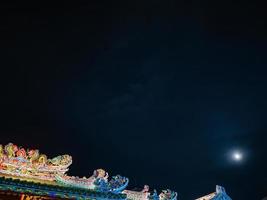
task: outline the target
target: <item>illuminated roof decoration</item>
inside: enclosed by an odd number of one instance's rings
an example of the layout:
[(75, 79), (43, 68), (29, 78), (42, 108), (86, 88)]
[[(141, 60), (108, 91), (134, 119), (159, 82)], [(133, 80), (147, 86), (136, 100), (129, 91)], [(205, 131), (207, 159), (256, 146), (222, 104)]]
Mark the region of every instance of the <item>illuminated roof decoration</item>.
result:
[(82, 178), (77, 177), (73, 177), (65, 175), (57, 175), (56, 177), (56, 181), (61, 184), (67, 186), (80, 188), (89, 189), (105, 192), (119, 193), (123, 191), (127, 186), (129, 181), (128, 178), (120, 176), (121, 175), (113, 176), (109, 182), (108, 178), (108, 174), (105, 170), (101, 169), (99, 169), (94, 171), (94, 173), (91, 177), (87, 178), (86, 177)]
[[(44, 197), (50, 197), (52, 199), (56, 198), (69, 199), (77, 199), (90, 200), (95, 199), (100, 200), (125, 200), (127, 195), (123, 194), (117, 194), (102, 192), (91, 190), (78, 188), (66, 187), (58, 185), (44, 184), (42, 183), (30, 182), (18, 179), (0, 177), (0, 190), (2, 191), (6, 191), (7, 193), (11, 192), (20, 194), (21, 198), (26, 194), (29, 196), (36, 195)], [(36, 199), (34, 198), (28, 198), (31, 199)]]
[(150, 193), (149, 190), (149, 186), (147, 185), (145, 185), (143, 190), (141, 191), (137, 191), (125, 190), (121, 193), (123, 193), (127, 195), (127, 199), (142, 200), (176, 200), (177, 198), (177, 193), (168, 189), (166, 190), (162, 190), (162, 192), (158, 195), (156, 190), (153, 191), (153, 193)]
[(142, 191), (137, 191), (125, 190), (129, 182), (128, 178), (119, 175), (113, 176), (110, 179), (107, 172), (102, 169), (95, 170), (92, 176), (80, 178), (81, 177), (68, 176), (66, 173), (69, 167), (72, 163), (72, 157), (69, 155), (63, 155), (50, 159), (49, 160), (45, 154), (40, 154), (38, 150), (27, 150), (11, 143), (4, 146), (0, 144), (0, 190), (5, 191), (12, 192), (23, 195), (25, 194), (34, 195), (42, 195), (49, 198), (82, 199), (107, 199), (122, 200), (126, 199), (137, 200), (177, 200), (177, 193), (168, 189), (163, 191), (158, 195), (156, 191), (152, 193), (149, 192), (149, 187), (146, 185)]
[(72, 164), (72, 157), (68, 155), (64, 155), (58, 156), (52, 159), (47, 159), (47, 156), (44, 154), (40, 154), (38, 150), (26, 150), (11, 143), (4, 146), (0, 145), (0, 173), (5, 174), (28, 178), (34, 178), (51, 181), (55, 180), (55, 174), (63, 174), (68, 171), (68, 167)]
[(223, 188), (225, 187), (219, 186), (217, 184), (216, 188), (216, 192), (210, 194), (197, 199), (195, 200), (232, 200), (226, 193), (225, 189)]

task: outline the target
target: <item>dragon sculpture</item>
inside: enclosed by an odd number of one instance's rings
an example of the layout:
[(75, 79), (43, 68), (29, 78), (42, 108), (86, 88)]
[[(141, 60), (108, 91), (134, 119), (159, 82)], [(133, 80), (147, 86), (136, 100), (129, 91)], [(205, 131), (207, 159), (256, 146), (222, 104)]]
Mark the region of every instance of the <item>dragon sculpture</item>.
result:
[(38, 149), (26, 150), (23, 148), (13, 144), (14, 143), (10, 143), (4, 146), (0, 144), (0, 173), (12, 175), (20, 177), (35, 178), (53, 181), (55, 180), (55, 174), (64, 174), (68, 169), (72, 162), (72, 156), (67, 155), (58, 156), (49, 160), (45, 154), (40, 154)]
[(17, 146), (12, 144), (13, 143), (10, 143), (6, 145), (4, 149), (5, 149), (5, 152), (8, 158), (15, 157), (15, 154), (17, 150), (18, 152), (18, 147)]
[(128, 182), (128, 178), (120, 176), (121, 175), (114, 176), (109, 180), (108, 181), (109, 176), (107, 172), (102, 169), (98, 169), (94, 171), (93, 175), (88, 178), (84, 177), (82, 178), (64, 175), (56, 175), (56, 181), (60, 184), (67, 186), (75, 187), (79, 188), (88, 189), (92, 189), (97, 191), (106, 192), (119, 193), (124, 190), (127, 186), (129, 181)]
[(159, 200), (173, 200), (177, 199), (177, 193), (172, 191), (168, 189), (164, 190), (162, 190), (162, 191), (159, 195)]
[(139, 191), (125, 190), (122, 192), (125, 193), (127, 195), (127, 199), (144, 200), (177, 200), (177, 193), (168, 189), (166, 190), (162, 190), (162, 192), (158, 195), (157, 191), (155, 190), (154, 189), (152, 193), (150, 192), (149, 191), (149, 186), (147, 185), (145, 185), (143, 189), (144, 190)]

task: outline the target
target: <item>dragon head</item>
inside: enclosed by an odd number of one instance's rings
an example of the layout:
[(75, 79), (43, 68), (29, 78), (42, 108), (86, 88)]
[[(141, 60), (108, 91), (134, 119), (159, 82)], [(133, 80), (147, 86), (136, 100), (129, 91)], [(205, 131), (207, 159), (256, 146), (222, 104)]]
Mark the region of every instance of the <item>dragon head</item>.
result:
[(24, 148), (20, 148), (16, 153), (16, 156), (19, 157), (26, 158), (27, 156), (26, 150)]
[(27, 154), (28, 159), (32, 162), (38, 159), (39, 155), (39, 150), (37, 150), (39, 149), (35, 150), (31, 149), (33, 150), (29, 150), (28, 149)]
[(107, 179), (108, 178), (108, 174), (105, 170), (101, 169), (98, 169), (94, 171), (94, 177), (98, 178), (102, 178)]
[(72, 157), (69, 155), (62, 155), (58, 156), (53, 158), (54, 159), (49, 159), (48, 162), (53, 165), (58, 166), (66, 166), (71, 164), (72, 162)]
[(14, 157), (15, 157), (15, 153), (18, 151), (18, 147), (12, 143), (8, 143), (10, 144), (5, 145), (5, 151), (7, 155), (9, 158)]

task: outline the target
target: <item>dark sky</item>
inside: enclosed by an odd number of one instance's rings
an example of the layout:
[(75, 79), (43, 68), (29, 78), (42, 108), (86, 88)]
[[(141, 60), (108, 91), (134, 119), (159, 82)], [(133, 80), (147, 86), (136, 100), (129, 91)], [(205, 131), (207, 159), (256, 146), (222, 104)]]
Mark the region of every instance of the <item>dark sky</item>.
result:
[[(257, 200), (267, 195), (267, 113), (267, 67), (267, 30), (266, 26), (267, 18), (265, 6), (257, 3), (222, 1), (192, 1), (187, 3), (180, 1), (139, 0), (129, 1), (95, 1), (88, 3), (75, 3), (50, 4), (46, 2), (30, 4), (23, 1), (14, 5), (1, 5), (1, 37), (0, 78), (1, 82), (0, 117), (1, 143), (13, 142), (26, 147), (37, 148), (51, 156), (66, 153), (72, 154), (74, 160), (71, 170), (72, 175), (89, 176), (95, 168), (104, 168), (111, 174), (121, 174), (130, 178), (130, 187), (141, 187), (146, 184), (159, 189), (169, 188), (177, 191), (181, 200), (189, 200), (214, 191), (216, 184), (223, 185), (234, 200)], [(230, 151), (235, 148), (243, 150), (245, 158), (243, 162), (238, 163), (230, 162), (227, 156)]]

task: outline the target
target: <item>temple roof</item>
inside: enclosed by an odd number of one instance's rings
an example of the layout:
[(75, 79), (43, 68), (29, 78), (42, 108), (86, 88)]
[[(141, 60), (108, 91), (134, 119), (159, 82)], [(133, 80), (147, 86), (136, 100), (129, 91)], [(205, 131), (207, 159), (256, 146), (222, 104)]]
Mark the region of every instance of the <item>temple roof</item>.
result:
[(217, 185), (216, 187), (216, 191), (210, 194), (204, 196), (197, 199), (195, 200), (231, 200), (231, 198), (227, 195), (225, 190), (224, 187)]
[(16, 192), (21, 193), (26, 193), (36, 195), (50, 196), (62, 198), (70, 198), (97, 199), (114, 199), (119, 200), (126, 199), (126, 195), (124, 194), (116, 194), (108, 192), (100, 192), (92, 190), (85, 189), (79, 188), (74, 188), (62, 186), (55, 183), (53, 184), (36, 182), (32, 181), (16, 179), (17, 178), (12, 178), (0, 177), (0, 190)]
[(215, 191), (214, 193), (209, 194), (204, 196), (197, 199), (195, 200), (212, 200), (216, 195)]
[(104, 169), (98, 169), (94, 170), (93, 175), (89, 177), (84, 177), (70, 176), (66, 173), (72, 163), (72, 156), (65, 154), (50, 159), (49, 160), (45, 154), (40, 154), (38, 149), (25, 149), (12, 143), (9, 143), (5, 145), (0, 145), (0, 191), (8, 191), (16, 193), (22, 193), (60, 198), (79, 199), (101, 199), (120, 200), (128, 198), (136, 200), (140, 198), (146, 200), (150, 199), (171, 200), (177, 200), (177, 193), (168, 189), (164, 190), (163, 189), (159, 195), (155, 190), (151, 195), (149, 191), (149, 186), (145, 185), (143, 191), (137, 191), (125, 190), (129, 182), (128, 178), (120, 175), (110, 176)]

